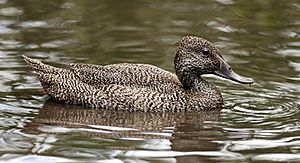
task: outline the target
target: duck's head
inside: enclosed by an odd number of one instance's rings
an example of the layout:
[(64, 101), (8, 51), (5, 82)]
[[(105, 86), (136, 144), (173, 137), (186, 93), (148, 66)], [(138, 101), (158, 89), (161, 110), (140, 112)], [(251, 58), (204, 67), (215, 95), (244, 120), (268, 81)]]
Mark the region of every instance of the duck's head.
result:
[(253, 79), (244, 77), (239, 75), (235, 73), (232, 69), (226, 62), (215, 45), (208, 41), (202, 38), (191, 36), (186, 36), (182, 38), (176, 51), (174, 63), (175, 63), (175, 70), (178, 77), (185, 89), (191, 89), (194, 85), (194, 80), (201, 77), (201, 75), (206, 74), (214, 74), (227, 79), (243, 84), (251, 84), (255, 81)]

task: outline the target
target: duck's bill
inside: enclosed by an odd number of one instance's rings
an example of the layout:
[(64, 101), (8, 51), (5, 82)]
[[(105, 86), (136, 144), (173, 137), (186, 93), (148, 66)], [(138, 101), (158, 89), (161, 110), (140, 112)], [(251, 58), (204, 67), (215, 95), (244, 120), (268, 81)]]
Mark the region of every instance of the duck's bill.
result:
[(237, 82), (243, 84), (250, 84), (254, 83), (254, 80), (251, 78), (244, 77), (235, 73), (226, 62), (222, 59), (221, 59), (222, 61), (221, 65), (220, 70), (214, 72), (214, 74), (215, 74), (221, 77)]

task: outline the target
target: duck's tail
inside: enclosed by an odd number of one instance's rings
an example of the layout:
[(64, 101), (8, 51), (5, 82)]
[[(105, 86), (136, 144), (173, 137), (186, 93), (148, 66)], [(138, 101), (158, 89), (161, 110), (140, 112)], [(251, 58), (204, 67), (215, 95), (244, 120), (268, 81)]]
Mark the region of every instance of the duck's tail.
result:
[[(38, 60), (34, 59), (28, 57), (23, 55), (23, 58), (36, 73), (40, 82), (42, 85), (46, 93), (53, 99), (62, 102), (76, 104), (83, 104), (87, 102), (83, 99), (85, 98), (89, 98), (94, 95), (93, 94), (93, 90), (94, 88), (78, 80), (76, 75), (67, 67), (65, 68), (61, 68), (55, 67), (45, 64)], [(98, 99), (94, 99), (95, 102)]]
[(36, 73), (40, 74), (41, 73), (54, 73), (58, 72), (60, 68), (58, 68), (45, 64), (38, 60), (30, 58), (24, 55), (22, 56), (24, 59), (33, 70), (37, 72)]
[(62, 83), (62, 79), (65, 75), (67, 71), (66, 69), (59, 68), (55, 67), (45, 64), (38, 60), (27, 57), (28, 56), (23, 55), (24, 60), (28, 63), (28, 64), (36, 73), (38, 77), (38, 78), (42, 85), (45, 91), (49, 94), (49, 88), (54, 84), (60, 84), (61, 81)]

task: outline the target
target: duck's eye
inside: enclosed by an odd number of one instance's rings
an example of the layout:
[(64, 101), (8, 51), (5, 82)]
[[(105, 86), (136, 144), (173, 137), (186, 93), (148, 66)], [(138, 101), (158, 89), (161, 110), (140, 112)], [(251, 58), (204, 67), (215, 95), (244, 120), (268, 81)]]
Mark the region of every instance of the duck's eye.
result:
[(202, 51), (203, 55), (210, 55), (210, 50), (207, 48), (203, 48)]

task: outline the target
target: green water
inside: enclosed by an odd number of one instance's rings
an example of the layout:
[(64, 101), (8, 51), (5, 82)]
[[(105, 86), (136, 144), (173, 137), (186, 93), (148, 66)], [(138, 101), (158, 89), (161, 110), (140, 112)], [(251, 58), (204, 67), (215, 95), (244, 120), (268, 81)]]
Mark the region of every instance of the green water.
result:
[[(153, 1), (109, 0), (0, 0), (0, 160), (10, 162), (70, 162), (74, 161), (95, 162), (215, 162), (300, 161), (300, 34), (300, 2), (295, 0), (256, 0), (248, 1), (218, 0), (214, 1), (180, 0)], [(211, 76), (205, 77), (221, 89), (226, 104), (222, 111), (181, 114), (167, 113), (134, 113), (87, 109), (73, 106), (62, 105), (49, 101), (35, 75), (22, 59), (20, 55), (27, 55), (47, 62), (68, 63), (75, 62), (101, 64), (128, 62), (149, 63), (173, 72), (173, 63), (174, 51), (180, 38), (186, 35), (194, 35), (206, 38), (218, 46), (224, 57), (237, 73), (254, 78), (256, 83), (250, 87)]]

